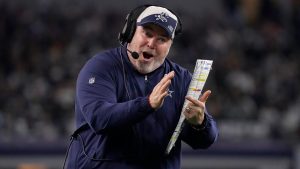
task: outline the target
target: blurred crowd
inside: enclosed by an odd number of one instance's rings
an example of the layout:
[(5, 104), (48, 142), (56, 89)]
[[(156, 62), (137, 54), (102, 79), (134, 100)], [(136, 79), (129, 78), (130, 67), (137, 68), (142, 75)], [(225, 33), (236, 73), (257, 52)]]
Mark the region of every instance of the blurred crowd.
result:
[[(295, 0), (229, 0), (218, 2), (218, 9), (201, 17), (192, 13), (181, 11), (179, 7), (173, 9), (181, 16), (184, 33), (175, 39), (173, 48), (170, 52), (170, 59), (179, 63), (193, 72), (196, 59), (212, 59), (214, 63), (205, 87), (212, 90), (212, 95), (207, 104), (208, 110), (217, 119), (220, 130), (220, 139), (232, 141), (247, 139), (278, 139), (293, 143), (300, 140), (300, 80), (299, 76), (300, 64), (300, 0)], [(32, 3), (21, 1), (0, 1), (0, 131), (1, 135), (0, 142), (8, 142), (20, 139), (28, 141), (54, 141), (68, 138), (74, 127), (74, 98), (75, 84), (78, 72), (85, 62), (95, 54), (107, 48), (120, 46), (117, 40), (118, 33), (122, 28), (126, 11), (110, 10), (99, 10), (99, 3), (83, 3), (86, 1), (50, 1), (44, 0)]]

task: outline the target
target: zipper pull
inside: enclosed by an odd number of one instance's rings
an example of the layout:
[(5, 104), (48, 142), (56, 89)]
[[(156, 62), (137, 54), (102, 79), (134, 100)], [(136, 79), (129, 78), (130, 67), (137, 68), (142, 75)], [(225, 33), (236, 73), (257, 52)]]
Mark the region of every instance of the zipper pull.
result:
[(146, 74), (145, 77), (145, 81), (148, 81), (148, 78)]

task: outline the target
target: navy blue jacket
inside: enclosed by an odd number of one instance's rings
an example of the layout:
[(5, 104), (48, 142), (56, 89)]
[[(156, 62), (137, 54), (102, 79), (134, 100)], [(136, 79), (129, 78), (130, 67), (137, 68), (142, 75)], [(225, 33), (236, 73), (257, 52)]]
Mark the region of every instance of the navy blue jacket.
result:
[[(218, 131), (215, 122), (207, 112), (205, 115), (205, 120), (203, 124), (203, 129), (199, 130), (192, 128), (189, 124), (185, 124), (181, 134), (170, 154), (165, 155), (165, 151), (172, 134), (178, 122), (182, 108), (191, 78), (191, 73), (185, 69), (167, 59), (159, 68), (148, 74), (141, 74), (135, 70), (129, 60), (125, 47), (119, 47), (98, 54), (90, 59), (84, 66), (80, 72), (77, 80), (75, 105), (76, 119), (76, 133), (69, 152), (68, 159), (68, 169), (75, 169), (91, 168), (104, 169), (179, 169), (181, 156), (181, 140), (185, 142), (193, 148), (207, 148), (216, 140)], [(170, 87), (171, 94), (165, 98), (163, 106), (157, 110), (153, 110), (148, 103), (148, 97), (154, 87), (164, 76), (172, 70), (175, 71), (175, 76), (172, 80)]]

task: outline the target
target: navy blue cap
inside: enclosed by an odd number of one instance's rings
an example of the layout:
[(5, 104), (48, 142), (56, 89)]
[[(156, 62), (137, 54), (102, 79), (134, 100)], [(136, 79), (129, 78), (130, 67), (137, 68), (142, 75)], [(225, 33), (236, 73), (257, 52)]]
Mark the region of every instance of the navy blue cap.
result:
[(175, 35), (175, 32), (178, 21), (177, 17), (171, 12), (167, 9), (162, 7), (154, 6), (149, 6), (143, 11), (137, 19), (137, 25), (139, 26), (143, 26), (147, 24), (152, 23), (157, 25), (163, 28), (167, 33), (168, 37), (172, 38), (173, 39)]

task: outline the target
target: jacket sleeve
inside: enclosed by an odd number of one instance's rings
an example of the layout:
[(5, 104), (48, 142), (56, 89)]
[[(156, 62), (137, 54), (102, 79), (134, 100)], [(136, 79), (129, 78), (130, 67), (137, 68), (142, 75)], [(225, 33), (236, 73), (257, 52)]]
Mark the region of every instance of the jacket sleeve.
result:
[(193, 127), (192, 125), (187, 122), (185, 122), (182, 133), (181, 138), (182, 136), (182, 140), (192, 147), (194, 149), (203, 149), (207, 148), (217, 140), (218, 134), (218, 130), (216, 124), (216, 123), (211, 115), (209, 115), (206, 111), (205, 115), (205, 119), (202, 125), (198, 128)]
[(140, 97), (124, 102), (118, 103), (117, 98), (116, 83), (124, 83), (116, 81), (116, 76), (114, 76), (115, 67), (105, 60), (100, 60), (96, 58), (91, 58), (82, 69), (77, 80), (76, 91), (76, 103), (79, 110), (84, 119), (89, 125), (96, 133), (103, 132), (110, 129), (117, 128), (125, 127), (132, 124), (136, 123), (147, 116), (150, 112), (154, 111), (149, 104), (147, 97)]

